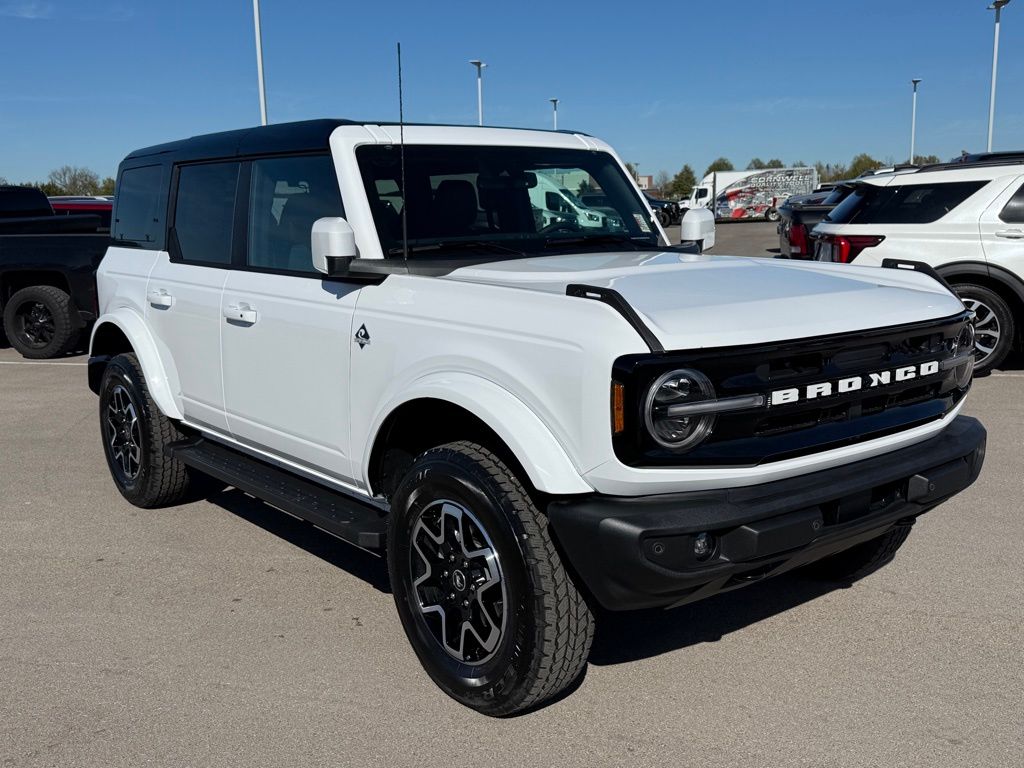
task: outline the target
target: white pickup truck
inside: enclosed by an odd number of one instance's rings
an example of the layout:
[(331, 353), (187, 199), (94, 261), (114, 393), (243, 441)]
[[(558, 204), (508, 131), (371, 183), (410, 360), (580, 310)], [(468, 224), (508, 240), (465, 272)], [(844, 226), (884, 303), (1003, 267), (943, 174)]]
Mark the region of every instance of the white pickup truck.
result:
[[(127, 501), (142, 507), (165, 507), (230, 484), (358, 546), (386, 555), (396, 605), (409, 640), (430, 676), (447, 694), (484, 713), (503, 716), (536, 706), (570, 685), (585, 669), (598, 605), (614, 610), (679, 605), (809, 564), (828, 578), (852, 580), (888, 562), (918, 517), (974, 482), (984, 460), (985, 430), (960, 412), (972, 380), (974, 327), (961, 301), (913, 262), (877, 269), (701, 255), (694, 247), (672, 247), (613, 149), (588, 135), (542, 131), (356, 123), (325, 119), (204, 136), (133, 152), (120, 165), (111, 246), (98, 271), (100, 314), (91, 339), (89, 384), (98, 395), (103, 449), (115, 484)], [(607, 225), (539, 217), (530, 196), (541, 175), (558, 171), (604, 194)]]

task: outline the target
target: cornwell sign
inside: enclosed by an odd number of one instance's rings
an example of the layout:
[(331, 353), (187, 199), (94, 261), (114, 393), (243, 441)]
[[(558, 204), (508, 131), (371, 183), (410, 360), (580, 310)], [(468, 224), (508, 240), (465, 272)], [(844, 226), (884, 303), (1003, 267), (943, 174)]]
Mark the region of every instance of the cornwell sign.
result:
[(789, 388), (772, 391), (769, 398), (769, 405), (774, 406), (821, 398), (839, 394), (845, 394), (866, 389), (875, 389), (897, 383), (925, 377), (937, 373), (941, 367), (938, 361), (930, 361), (917, 365), (905, 366), (900, 368), (807, 385), (800, 388)]

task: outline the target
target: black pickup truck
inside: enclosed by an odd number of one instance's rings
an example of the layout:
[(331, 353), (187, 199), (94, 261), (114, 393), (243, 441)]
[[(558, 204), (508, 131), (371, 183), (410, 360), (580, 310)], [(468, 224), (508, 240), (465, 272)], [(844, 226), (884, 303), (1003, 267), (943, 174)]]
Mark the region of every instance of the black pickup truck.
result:
[(3, 332), (11, 346), (27, 358), (38, 359), (57, 357), (73, 349), (84, 331), (95, 321), (97, 310), (95, 271), (109, 244), (109, 233), (101, 231), (101, 217), (93, 214), (56, 215), (46, 196), (39, 190), (28, 187), (0, 186), (0, 309), (3, 319)]

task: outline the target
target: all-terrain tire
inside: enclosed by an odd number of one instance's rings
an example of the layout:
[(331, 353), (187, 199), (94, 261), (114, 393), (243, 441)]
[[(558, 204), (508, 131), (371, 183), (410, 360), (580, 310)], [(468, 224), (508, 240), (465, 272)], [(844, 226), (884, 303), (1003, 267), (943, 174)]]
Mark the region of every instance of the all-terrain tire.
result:
[(118, 490), (133, 505), (144, 508), (171, 506), (186, 500), (197, 491), (197, 486), (206, 478), (164, 454), (164, 445), (187, 438), (176, 424), (162, 413), (151, 398), (141, 368), (135, 355), (129, 353), (115, 356), (108, 364), (103, 375), (99, 396), (100, 429), (105, 456), (113, 479)]
[(910, 525), (900, 525), (880, 536), (818, 561), (808, 566), (808, 572), (817, 577), (828, 581), (854, 582), (882, 568), (893, 560), (897, 551), (907, 539), (911, 530)]
[(975, 324), (977, 357), (975, 364), (975, 375), (984, 375), (989, 373), (1003, 362), (1013, 347), (1016, 331), (1013, 311), (1007, 303), (999, 294), (987, 287), (971, 283), (958, 283), (951, 286), (968, 308), (976, 312)]
[(41, 285), (24, 288), (14, 293), (4, 307), (3, 320), (5, 334), (10, 344), (23, 356), (30, 359), (46, 359), (60, 356), (71, 350), (80, 336), (80, 328), (74, 321), (73, 310), (69, 294), (57, 287)]
[[(395, 602), (405, 631), (424, 668), (439, 687), (458, 702), (490, 716), (506, 716), (528, 710), (559, 694), (578, 679), (585, 668), (594, 632), (594, 617), (563, 565), (548, 530), (547, 521), (517, 477), (498, 456), (482, 446), (462, 440), (421, 453), (400, 483), (392, 501), (388, 533), (388, 566)], [(460, 599), (460, 567), (475, 576), (480, 592), (471, 592), (466, 603), (444, 603), (447, 591)], [(470, 634), (467, 625), (472, 624), (478, 638), (500, 623), (500, 632), (490, 637), (495, 647), (487, 649)], [(460, 631), (458, 652), (446, 645), (446, 626)], [(478, 564), (461, 562), (460, 549), (491, 554), (477, 555)], [(485, 578), (475, 568), (480, 563), (497, 563)], [(495, 596), (501, 596), (500, 613), (495, 607)], [(432, 585), (436, 582), (444, 586), (439, 592)], [(487, 620), (480, 617), (487, 604)], [(455, 544), (446, 548), (451, 535)]]

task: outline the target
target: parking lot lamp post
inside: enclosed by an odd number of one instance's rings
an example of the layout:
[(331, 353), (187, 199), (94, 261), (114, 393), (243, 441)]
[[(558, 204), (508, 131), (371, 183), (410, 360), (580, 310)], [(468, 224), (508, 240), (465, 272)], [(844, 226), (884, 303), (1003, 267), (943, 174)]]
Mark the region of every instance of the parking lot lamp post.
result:
[(911, 80), (913, 88), (912, 105), (911, 140), (910, 141), (910, 164), (914, 164), (915, 150), (916, 118), (916, 112), (918, 85), (921, 81), (920, 77)]
[(259, 0), (253, 0), (253, 8), (256, 48), (259, 96), (261, 116), (261, 125), (267, 125), (268, 122), (263, 64), (262, 43)]
[(477, 68), (477, 84), (478, 118), (478, 125), (483, 126), (482, 87), (482, 69), (488, 66), (487, 64), (480, 60), (471, 60), (469, 63)]
[(553, 130), (558, 131), (558, 108), (559, 98), (550, 98), (549, 101), (552, 105), (553, 109)]
[(995, 11), (994, 37), (992, 65), (990, 99), (987, 141), (987, 151), (992, 151), (995, 102), (999, 39), (1001, 12), (1002, 8), (1008, 4), (1011, 0), (995, 0), (987, 9)]

